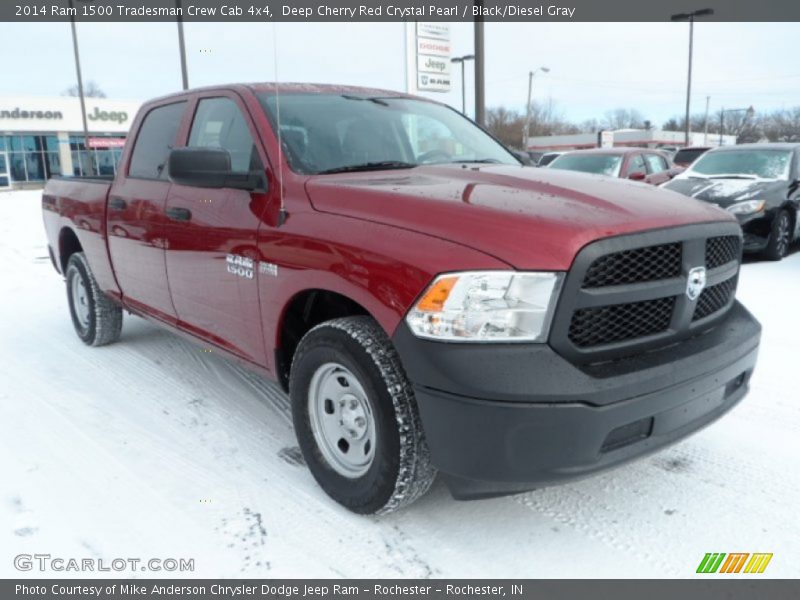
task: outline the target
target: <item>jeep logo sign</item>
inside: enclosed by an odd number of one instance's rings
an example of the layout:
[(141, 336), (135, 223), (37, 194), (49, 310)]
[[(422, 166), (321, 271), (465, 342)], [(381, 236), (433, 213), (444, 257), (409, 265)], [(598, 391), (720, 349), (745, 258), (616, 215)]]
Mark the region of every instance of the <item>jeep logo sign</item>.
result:
[(128, 117), (128, 113), (123, 111), (101, 111), (98, 107), (94, 107), (94, 112), (91, 114), (87, 114), (88, 119), (95, 121), (109, 121), (121, 124), (127, 121)]

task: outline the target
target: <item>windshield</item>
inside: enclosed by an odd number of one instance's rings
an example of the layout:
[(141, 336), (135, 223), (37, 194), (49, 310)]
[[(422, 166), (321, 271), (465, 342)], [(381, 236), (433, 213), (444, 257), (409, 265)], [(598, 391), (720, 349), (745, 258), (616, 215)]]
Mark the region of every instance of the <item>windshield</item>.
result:
[(613, 176), (618, 177), (622, 159), (622, 155), (602, 154), (579, 154), (566, 154), (559, 157), (550, 164), (549, 168), (556, 169), (560, 169)]
[(789, 168), (791, 161), (791, 152), (783, 150), (760, 150), (740, 150), (708, 152), (699, 158), (686, 173), (690, 175), (699, 175), (704, 177), (743, 176), (750, 178), (775, 179), (788, 179)]
[[(306, 174), (390, 168), (410, 168), (418, 165), (463, 162), (481, 162), (521, 165), (517, 158), (473, 123), (455, 111), (435, 103), (405, 98), (326, 94), (302, 94), (279, 94), (279, 105), (282, 143), (292, 170)], [(277, 103), (275, 94), (262, 93), (259, 98), (274, 129), (277, 123)]]

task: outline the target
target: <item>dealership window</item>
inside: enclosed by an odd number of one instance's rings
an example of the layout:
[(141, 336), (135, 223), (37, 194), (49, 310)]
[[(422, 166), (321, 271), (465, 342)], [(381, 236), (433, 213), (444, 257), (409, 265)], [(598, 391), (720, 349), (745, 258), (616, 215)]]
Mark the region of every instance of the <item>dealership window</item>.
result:
[(8, 165), (5, 153), (0, 149), (0, 188), (4, 188), (10, 186), (10, 181), (8, 173)]
[(61, 174), (61, 166), (58, 151), (58, 138), (54, 135), (23, 135), (0, 136), (0, 152), (6, 152), (9, 173), (13, 182), (41, 182), (54, 175)]
[[(76, 135), (70, 135), (70, 144), (73, 167), (73, 176), (89, 176), (93, 173), (103, 176), (114, 176), (121, 157), (122, 148), (87, 148), (84, 136)], [(120, 136), (114, 136), (94, 134), (90, 138), (112, 137), (116, 138)]]

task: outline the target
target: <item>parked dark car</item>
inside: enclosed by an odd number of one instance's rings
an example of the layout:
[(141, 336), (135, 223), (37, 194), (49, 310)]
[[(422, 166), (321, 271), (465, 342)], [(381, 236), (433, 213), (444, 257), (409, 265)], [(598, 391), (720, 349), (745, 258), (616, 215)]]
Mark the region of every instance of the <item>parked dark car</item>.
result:
[(557, 158), (550, 164), (548, 168), (569, 170), (634, 180), (657, 185), (668, 181), (681, 171), (673, 167), (665, 154), (657, 150), (642, 148), (596, 148), (598, 149), (580, 150), (566, 153)]
[(526, 152), (534, 166), (539, 166), (539, 162), (544, 155), (546, 155), (544, 151), (530, 151), (526, 151)]
[(547, 166), (557, 158), (564, 154), (564, 152), (547, 152), (541, 156), (537, 165), (539, 167), (543, 167)]
[(523, 165), (528, 166), (537, 166), (536, 161), (533, 161), (527, 152), (519, 150), (513, 149), (508, 149)]
[(698, 158), (712, 148), (708, 146), (693, 146), (691, 147), (683, 148), (677, 151), (672, 158), (672, 162), (677, 166), (683, 167), (687, 167), (693, 163)]
[(757, 252), (771, 260), (780, 260), (787, 254), (790, 245), (800, 234), (797, 215), (800, 204), (800, 144), (752, 144), (715, 148), (705, 153), (684, 172), (663, 187), (718, 205), (737, 217), (744, 230), (744, 252)]

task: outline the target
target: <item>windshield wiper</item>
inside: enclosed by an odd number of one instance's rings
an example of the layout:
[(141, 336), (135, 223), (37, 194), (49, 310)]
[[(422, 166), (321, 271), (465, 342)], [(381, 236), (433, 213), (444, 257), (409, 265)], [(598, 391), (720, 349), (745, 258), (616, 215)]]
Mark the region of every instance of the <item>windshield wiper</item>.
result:
[(480, 163), (486, 163), (499, 164), (502, 162), (497, 159), (491, 158), (486, 158), (482, 159), (464, 160), (451, 161), (456, 164)]
[(709, 176), (708, 179), (750, 179), (754, 180), (759, 178), (755, 175), (733, 174), (723, 174), (719, 175)]
[(328, 174), (363, 171), (398, 169), (409, 169), (418, 166), (416, 163), (412, 163), (400, 161), (375, 161), (358, 164), (342, 166), (329, 169), (318, 172), (317, 174)]
[(388, 102), (384, 99), (379, 97), (359, 96), (344, 94), (340, 97), (350, 100), (365, 101), (369, 101), (382, 106), (389, 106)]

